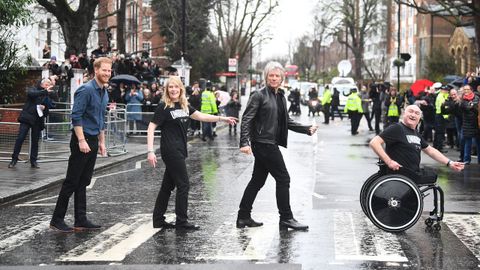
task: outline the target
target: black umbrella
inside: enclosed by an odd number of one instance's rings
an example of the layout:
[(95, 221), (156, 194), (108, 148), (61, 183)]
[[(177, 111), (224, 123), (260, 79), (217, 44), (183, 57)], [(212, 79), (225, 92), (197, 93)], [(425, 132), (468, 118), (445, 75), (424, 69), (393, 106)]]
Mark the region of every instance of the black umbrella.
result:
[(117, 84), (119, 83), (123, 83), (129, 85), (133, 84), (140, 85), (141, 83), (137, 78), (131, 75), (125, 74), (120, 74), (122, 75), (118, 75), (112, 78), (111, 79), (110, 81)]

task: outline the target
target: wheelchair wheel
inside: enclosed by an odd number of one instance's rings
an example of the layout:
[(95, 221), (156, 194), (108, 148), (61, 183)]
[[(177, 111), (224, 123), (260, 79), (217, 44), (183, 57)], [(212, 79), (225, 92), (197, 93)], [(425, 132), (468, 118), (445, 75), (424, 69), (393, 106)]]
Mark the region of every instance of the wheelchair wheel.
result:
[(375, 180), (371, 185), (367, 195), (366, 202), (368, 216), (372, 222), (378, 227), (383, 230), (391, 232), (400, 232), (408, 229), (413, 226), (417, 222), (421, 215), (423, 210), (423, 196), (417, 185), (411, 180), (405, 176), (393, 174), (395, 175), (384, 175)]
[(367, 208), (366, 203), (367, 205), (366, 197), (367, 199), (367, 194), (370, 187), (374, 180), (378, 179), (380, 177), (379, 173), (375, 173), (368, 178), (367, 179), (364, 183), (361, 188), (360, 195), (360, 201), (361, 207), (364, 213), (364, 214), (368, 216)]

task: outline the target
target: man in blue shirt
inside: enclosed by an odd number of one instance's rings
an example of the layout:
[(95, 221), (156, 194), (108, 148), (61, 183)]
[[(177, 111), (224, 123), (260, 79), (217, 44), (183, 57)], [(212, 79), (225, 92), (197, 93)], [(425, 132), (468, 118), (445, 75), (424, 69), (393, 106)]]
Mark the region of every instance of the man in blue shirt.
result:
[[(74, 102), (71, 114), (73, 129), (70, 145), (71, 155), (69, 159), (66, 177), (59, 194), (55, 209), (50, 224), (50, 228), (66, 233), (76, 231), (82, 231), (95, 229), (99, 229), (101, 226), (94, 224), (86, 218), (86, 187), (90, 184), (97, 156), (97, 152), (103, 156), (106, 156), (105, 137), (104, 131), (105, 127), (105, 116), (108, 99), (108, 95), (106, 89), (106, 85), (110, 79), (112, 62), (109, 58), (101, 57), (94, 61), (95, 78), (81, 86), (76, 91), (74, 97)], [(68, 206), (69, 199), (74, 192), (74, 227), (72, 228), (65, 223), (64, 219)]]

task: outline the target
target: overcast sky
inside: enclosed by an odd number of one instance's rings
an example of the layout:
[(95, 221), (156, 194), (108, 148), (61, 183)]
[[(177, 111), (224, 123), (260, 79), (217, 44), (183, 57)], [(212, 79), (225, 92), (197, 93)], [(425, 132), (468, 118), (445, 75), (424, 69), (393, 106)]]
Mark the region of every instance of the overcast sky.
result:
[(264, 60), (274, 56), (284, 56), (288, 55), (288, 45), (289, 41), (294, 41), (307, 32), (312, 33), (312, 10), (314, 7), (317, 0), (278, 0), (279, 4), (277, 15), (273, 18), (271, 20), (272, 29), (270, 31), (273, 38), (272, 40), (266, 41), (262, 44), (261, 53), (261, 59)]

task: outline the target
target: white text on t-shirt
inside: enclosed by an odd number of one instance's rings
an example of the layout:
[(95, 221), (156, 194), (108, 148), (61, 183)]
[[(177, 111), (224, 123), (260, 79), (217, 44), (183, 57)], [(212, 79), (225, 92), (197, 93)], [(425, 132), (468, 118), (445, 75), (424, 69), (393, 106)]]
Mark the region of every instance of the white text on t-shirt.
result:
[(175, 119), (179, 118), (188, 117), (188, 114), (184, 111), (180, 109), (178, 109), (170, 111), (172, 118)]

